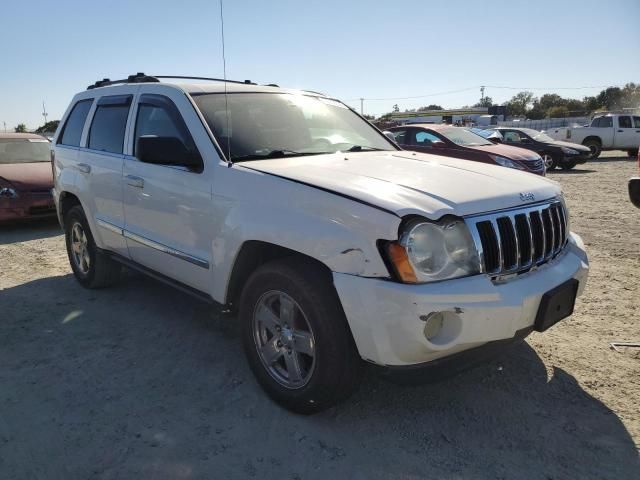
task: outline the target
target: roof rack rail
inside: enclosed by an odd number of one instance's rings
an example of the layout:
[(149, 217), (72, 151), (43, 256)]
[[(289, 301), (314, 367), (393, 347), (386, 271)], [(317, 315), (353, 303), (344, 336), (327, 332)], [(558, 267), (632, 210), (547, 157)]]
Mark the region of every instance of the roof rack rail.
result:
[(116, 84), (129, 83), (156, 82), (160, 81), (155, 77), (146, 75), (142, 72), (138, 72), (137, 74), (128, 76), (127, 79), (113, 80), (106, 78), (95, 82), (94, 84), (87, 87), (87, 90)]
[[(108, 77), (97, 81), (93, 84), (88, 86), (86, 90), (117, 84), (132, 83), (155, 82), (160, 82), (160, 79), (181, 79), (198, 80), (213, 81), (249, 85), (258, 85), (250, 80), (240, 81), (206, 77), (163, 75), (152, 75), (154, 76), (147, 75), (142, 72), (139, 72), (134, 75), (129, 75), (126, 79), (114, 80), (110, 80)], [(274, 83), (269, 86), (276, 86)]]

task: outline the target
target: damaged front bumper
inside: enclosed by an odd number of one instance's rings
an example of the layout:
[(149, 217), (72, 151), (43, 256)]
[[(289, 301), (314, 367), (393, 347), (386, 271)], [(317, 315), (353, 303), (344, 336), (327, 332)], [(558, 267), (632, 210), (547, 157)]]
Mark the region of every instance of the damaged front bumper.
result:
[[(532, 330), (543, 294), (571, 279), (578, 280), (578, 296), (583, 292), (588, 274), (588, 261), (580, 236), (572, 234), (563, 252), (551, 261), (533, 270), (500, 283), (492, 281), (486, 274), (429, 284), (411, 285), (378, 279), (360, 277), (347, 274), (333, 273), (334, 282), (359, 352), (364, 359), (379, 365), (397, 367), (424, 364), (493, 342), (515, 338), (522, 332)], [(439, 329), (428, 331), (427, 325), (434, 315), (438, 315)]]

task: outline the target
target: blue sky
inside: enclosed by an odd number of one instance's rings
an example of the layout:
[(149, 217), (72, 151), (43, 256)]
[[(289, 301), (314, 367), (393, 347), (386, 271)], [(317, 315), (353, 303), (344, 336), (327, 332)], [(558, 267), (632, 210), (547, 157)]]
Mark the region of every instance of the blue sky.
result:
[[(542, 87), (535, 94), (555, 92), (573, 98), (599, 92), (600, 88), (561, 91), (557, 87), (603, 86), (640, 81), (640, 0), (504, 1), (371, 1), (357, 0), (297, 1), (273, 0), (267, 1), (225, 0), (227, 77), (322, 91), (342, 99), (434, 96), (400, 100), (365, 100), (365, 113), (380, 114), (389, 111), (395, 102), (403, 109), (436, 103), (451, 108), (475, 103), (479, 97), (477, 86)], [(149, 74), (187, 74), (222, 77), (219, 0), (152, 0), (94, 2), (71, 0), (18, 2), (5, 0), (0, 9), (0, 129), (23, 122), (33, 129), (42, 123), (42, 100), (46, 102), (50, 120), (60, 118), (73, 94), (102, 77), (121, 78), (141, 70)], [(501, 103), (519, 90), (487, 88), (486, 94)], [(465, 90), (445, 95), (432, 95), (456, 90)], [(359, 100), (348, 101), (359, 108)]]

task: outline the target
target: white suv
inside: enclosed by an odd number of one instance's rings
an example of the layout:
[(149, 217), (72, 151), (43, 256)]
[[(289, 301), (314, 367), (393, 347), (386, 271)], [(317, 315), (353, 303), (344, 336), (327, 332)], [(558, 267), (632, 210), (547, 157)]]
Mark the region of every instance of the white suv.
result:
[(258, 380), (270, 396), (293, 411), (308, 413), (324, 409), (349, 395), (357, 384), (363, 359), (393, 372), (426, 371), (433, 377), (447, 367), (463, 367), (536, 330), (540, 332), (572, 313), (576, 296), (584, 289), (589, 265), (580, 237), (570, 232), (568, 214), (559, 186), (550, 180), (505, 168), (446, 157), (403, 151), (342, 102), (317, 93), (239, 82), (176, 84), (139, 74), (122, 81), (101, 81), (74, 97), (54, 138), (55, 198), (73, 272), (83, 287), (101, 288), (116, 281), (124, 264), (198, 296), (237, 309), (246, 355)]

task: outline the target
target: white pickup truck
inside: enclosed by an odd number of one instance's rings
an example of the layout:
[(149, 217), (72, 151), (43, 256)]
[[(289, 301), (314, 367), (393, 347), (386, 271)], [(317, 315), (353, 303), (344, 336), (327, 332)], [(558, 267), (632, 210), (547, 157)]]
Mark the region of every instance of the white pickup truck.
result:
[(597, 158), (603, 150), (626, 150), (631, 157), (637, 155), (640, 138), (640, 116), (620, 114), (607, 114), (595, 116), (592, 120), (590, 126), (572, 128), (568, 127), (551, 129), (545, 133), (556, 140), (568, 141), (589, 147), (592, 153), (590, 159)]

